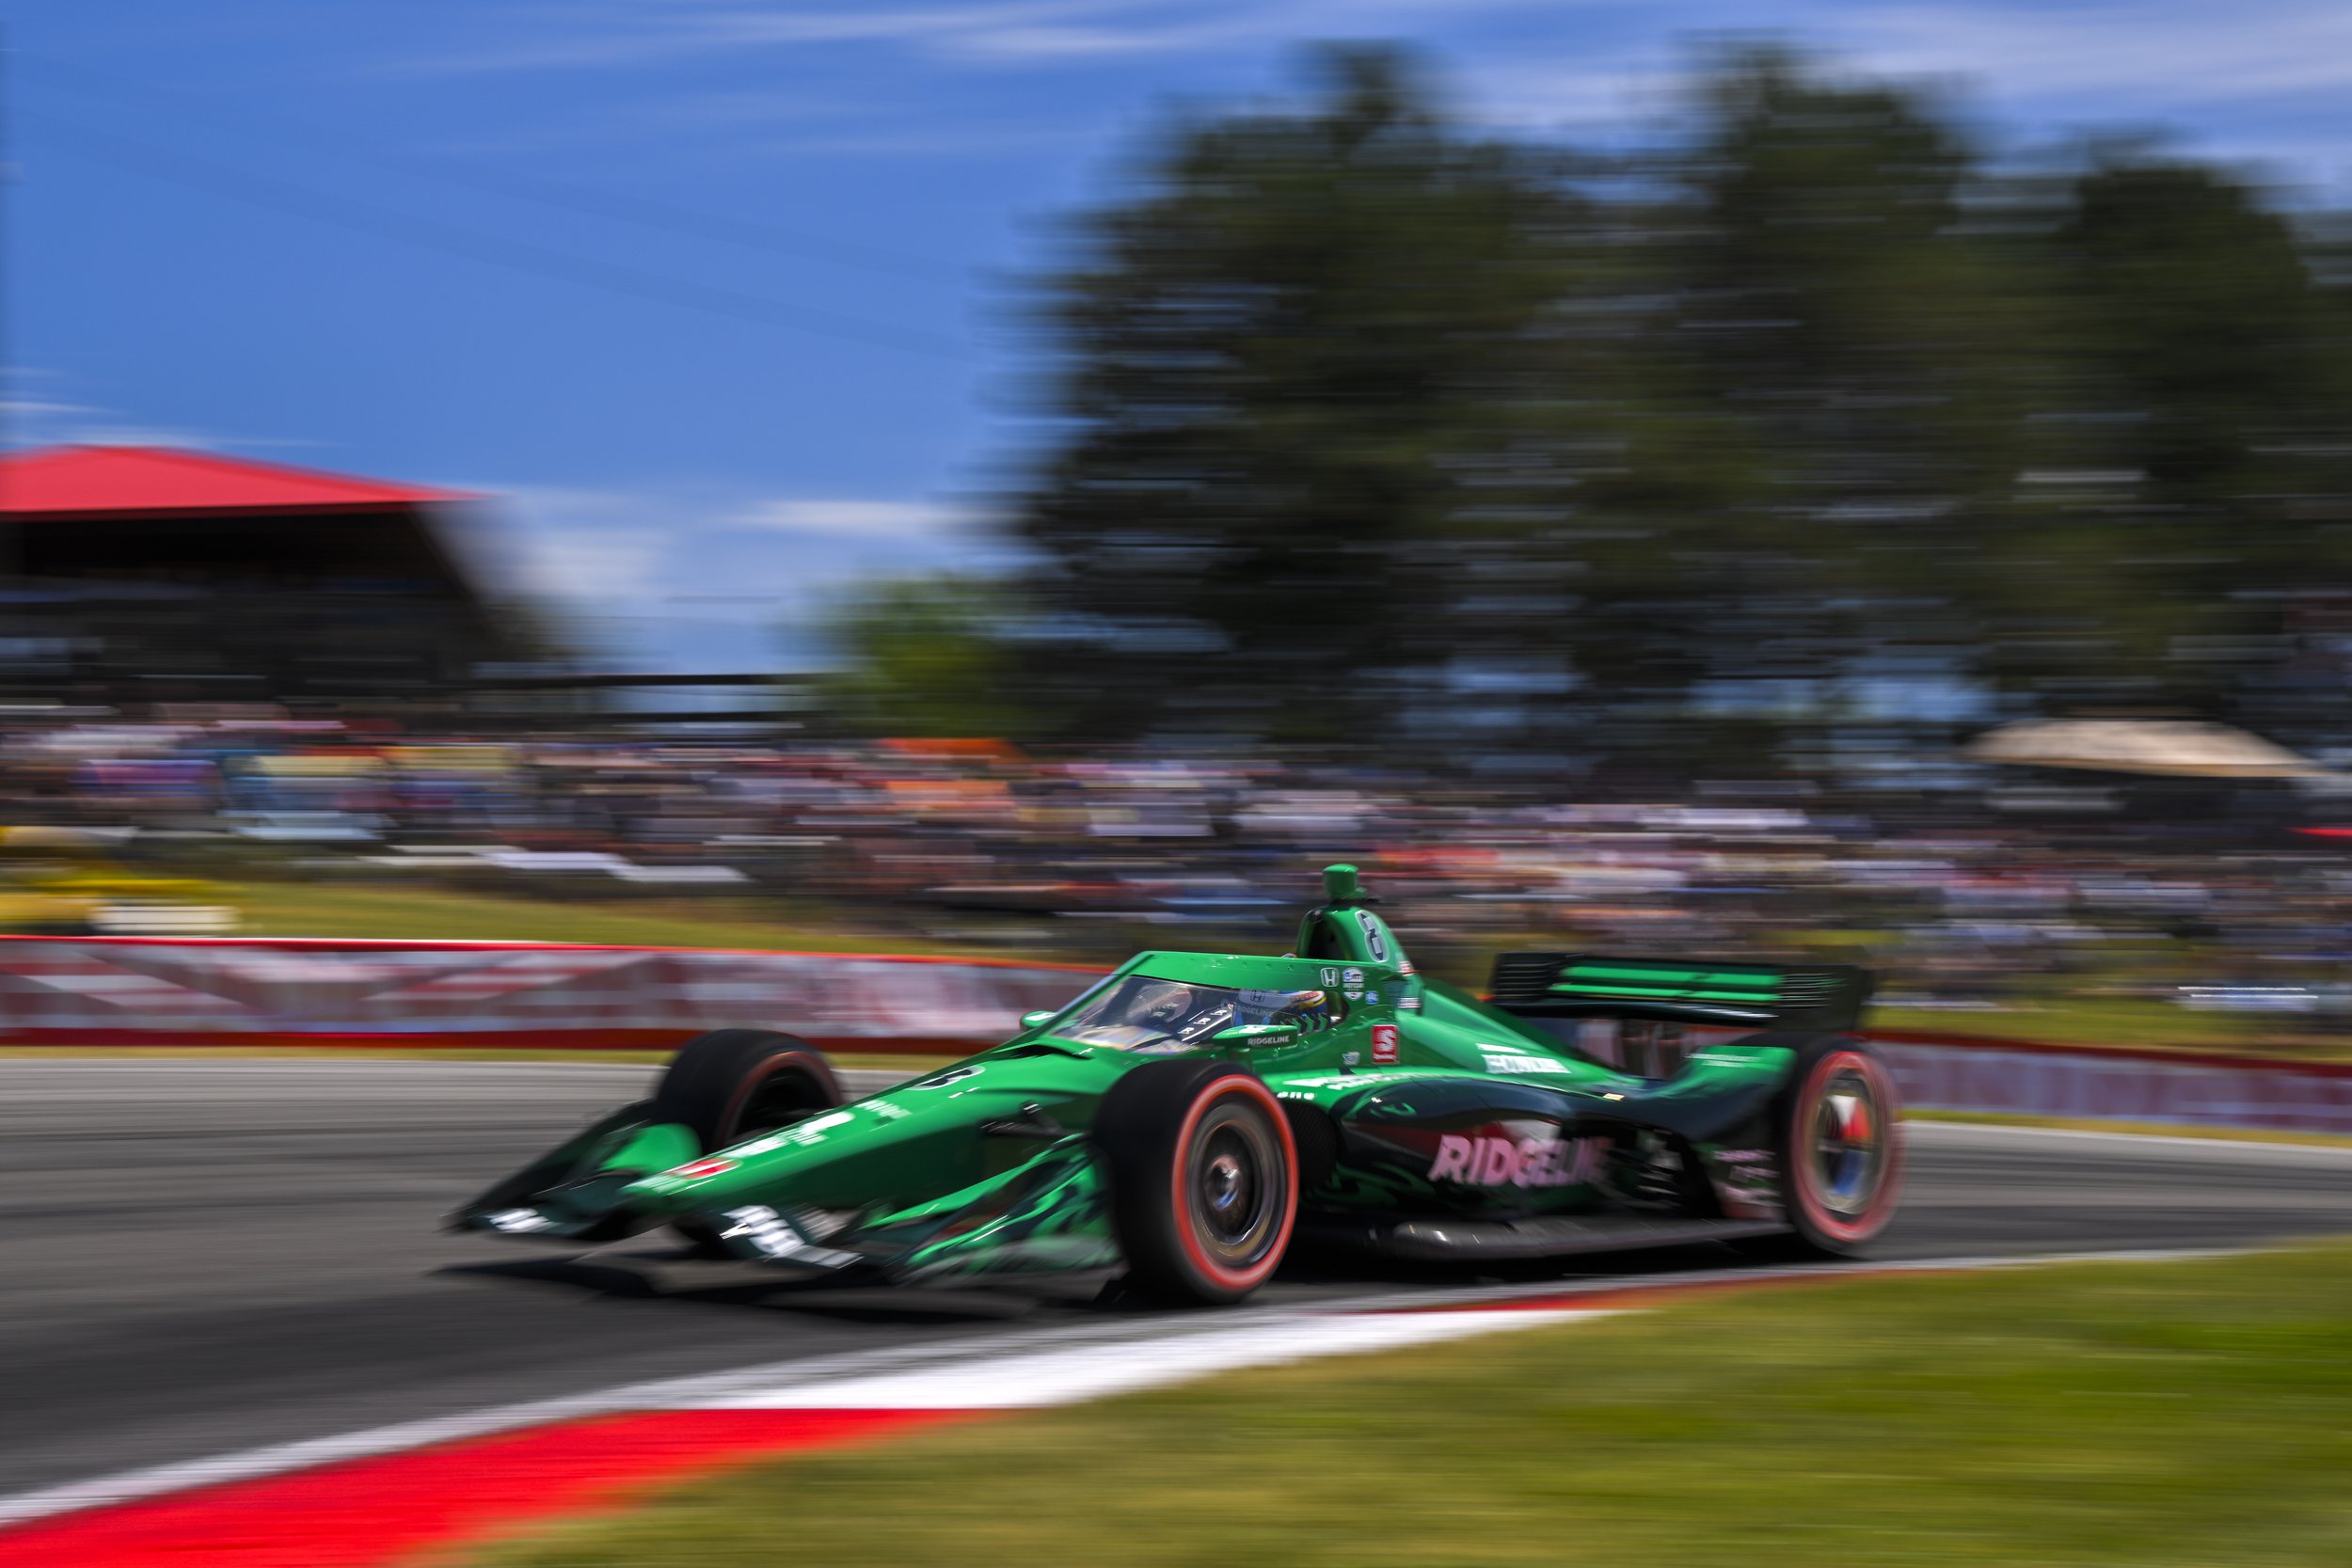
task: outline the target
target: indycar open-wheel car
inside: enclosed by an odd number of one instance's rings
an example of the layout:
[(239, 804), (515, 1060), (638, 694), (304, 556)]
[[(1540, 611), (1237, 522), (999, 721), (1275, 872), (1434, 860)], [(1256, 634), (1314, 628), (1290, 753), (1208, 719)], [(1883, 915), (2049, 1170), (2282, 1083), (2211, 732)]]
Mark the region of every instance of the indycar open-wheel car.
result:
[(1057, 1010), (1032, 1014), (1005, 1044), (881, 1093), (848, 1102), (820, 1051), (787, 1033), (730, 1028), (687, 1042), (649, 1100), (622, 1107), (452, 1215), (457, 1227), (591, 1244), (669, 1226), (706, 1251), (815, 1275), (864, 1275), (913, 1284), (1053, 1275), (1113, 1277), (1159, 1299), (1228, 1305), (1261, 1287), (1299, 1237), (1405, 1258), (1477, 1262), (1713, 1240), (1783, 1254), (1840, 1255), (1867, 1246), (1895, 1215), (1903, 1172), (1900, 1113), (1891, 1075), (1855, 1029), (1870, 980), (1856, 969), (1522, 951), (1497, 958), (1486, 998), (1421, 975), (1346, 866), (1333, 866), (1289, 957), (1146, 951)]

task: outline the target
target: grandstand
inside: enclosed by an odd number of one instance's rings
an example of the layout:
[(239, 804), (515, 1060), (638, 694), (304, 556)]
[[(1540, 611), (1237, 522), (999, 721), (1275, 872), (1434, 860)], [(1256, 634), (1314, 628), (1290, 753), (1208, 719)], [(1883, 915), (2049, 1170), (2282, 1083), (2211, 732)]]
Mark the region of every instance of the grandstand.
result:
[(103, 704), (273, 703), (298, 709), (418, 716), (446, 710), (485, 663), (531, 657), (535, 630), (490, 609), (491, 588), (451, 543), (467, 523), (464, 494), (168, 449), (72, 446), (0, 456), (0, 685), (11, 698)]

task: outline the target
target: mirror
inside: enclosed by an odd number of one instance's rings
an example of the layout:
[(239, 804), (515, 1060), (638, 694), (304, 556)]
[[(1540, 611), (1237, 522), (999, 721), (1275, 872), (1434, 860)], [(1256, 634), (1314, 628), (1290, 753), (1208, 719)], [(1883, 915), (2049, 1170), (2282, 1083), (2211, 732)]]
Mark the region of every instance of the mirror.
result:
[(1052, 1021), (1057, 1015), (1057, 1011), (1052, 1009), (1027, 1012), (1021, 1016), (1020, 1023), (1023, 1030), (1035, 1029)]
[(1211, 1045), (1228, 1048), (1262, 1048), (1295, 1044), (1303, 1037), (1301, 1027), (1291, 1023), (1237, 1024), (1219, 1031), (1211, 1037)]

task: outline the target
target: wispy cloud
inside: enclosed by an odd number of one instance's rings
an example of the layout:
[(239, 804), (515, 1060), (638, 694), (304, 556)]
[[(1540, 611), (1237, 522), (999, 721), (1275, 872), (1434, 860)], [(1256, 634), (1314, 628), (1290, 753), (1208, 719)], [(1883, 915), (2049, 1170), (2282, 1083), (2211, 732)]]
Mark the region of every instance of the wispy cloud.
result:
[(777, 3), (773, 0), (682, 0), (661, 7), (595, 2), (543, 10), (529, 40), (488, 44), (420, 61), (409, 69), (450, 74), (615, 67), (764, 48), (866, 45), (890, 47), (967, 63), (1053, 64), (1123, 55), (1189, 53), (1308, 38), (1388, 33), (1431, 21), (1502, 11), (1584, 8), (1556, 0), (993, 0), (990, 3), (915, 6)]
[(95, 403), (77, 401), (65, 392), (31, 389), (67, 385), (71, 378), (58, 372), (40, 367), (17, 366), (0, 369), (0, 384), (20, 388), (0, 399), (0, 424), (10, 446), (24, 448), (66, 445), (262, 450), (315, 447), (319, 442), (294, 437), (236, 436), (192, 427), (164, 424)]
[(418, 69), (447, 73), (514, 71), (635, 65), (749, 49), (823, 45), (890, 44), (943, 51), (972, 48), (1009, 33), (1137, 11), (1135, 0), (1014, 0), (1010, 3), (923, 7), (744, 4), (729, 0), (683, 0), (662, 7), (592, 5), (548, 8), (528, 41), (485, 46), (420, 62)]
[(2117, 126), (2231, 126), (2223, 152), (2281, 162), (2302, 174), (2344, 174), (2343, 103), (2352, 92), (2352, 9), (2331, 0), (2246, 0), (2230, 8), (2174, 0), (2087, 3), (1914, 4), (1804, 7), (1783, 12), (1780, 28), (1756, 30), (1729, 4), (1683, 5), (1653, 14), (1655, 24), (1612, 32), (1569, 52), (1523, 52), (1512, 57), (1469, 49), (1454, 63), (1470, 88), (1461, 105), (1477, 119), (1500, 125), (1622, 132), (1671, 113), (1697, 49), (1715, 38), (1781, 37), (1859, 71), (1951, 86), (2031, 136)]
[(1906, 73), (1958, 72), (1981, 79), (2012, 95), (2094, 94), (2109, 102), (2129, 93), (2143, 111), (2291, 95), (2342, 92), (2352, 87), (2352, 10), (2331, 0), (2253, 0), (2229, 5), (2166, 3), (1980, 7), (1904, 4), (1837, 12), (1822, 20), (1829, 37), (1845, 41), (1874, 67)]
[(465, 487), (490, 496), (459, 546), (494, 584), (560, 607), (568, 625), (602, 655), (681, 669), (766, 659), (780, 635), (807, 641), (829, 602), (861, 578), (882, 574), (1002, 567), (1009, 549), (977, 528), (972, 507), (930, 499), (748, 496), (709, 487), (594, 488), (473, 482)]
[(527, 594), (582, 604), (602, 604), (661, 590), (668, 544), (664, 507), (654, 498), (629, 492), (548, 486), (475, 486), (494, 498), (488, 508), (503, 523), (487, 533), (472, 529), (480, 553), (502, 580)]
[(882, 542), (942, 539), (965, 528), (973, 520), (968, 509), (927, 500), (883, 500), (826, 498), (781, 499), (763, 502), (731, 519), (736, 526), (815, 535), (831, 535)]

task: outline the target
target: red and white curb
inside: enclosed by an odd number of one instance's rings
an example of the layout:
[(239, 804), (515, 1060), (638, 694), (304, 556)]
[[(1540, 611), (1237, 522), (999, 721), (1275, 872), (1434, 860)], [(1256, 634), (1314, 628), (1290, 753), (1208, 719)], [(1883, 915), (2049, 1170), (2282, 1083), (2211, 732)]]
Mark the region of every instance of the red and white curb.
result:
[(202, 1560), (210, 1568), (370, 1568), (636, 1498), (665, 1484), (772, 1456), (842, 1447), (988, 1412), (1063, 1404), (1184, 1382), (1222, 1371), (1438, 1342), (1498, 1331), (1607, 1316), (1691, 1293), (1778, 1282), (2026, 1266), (2064, 1261), (2172, 1259), (2209, 1252), (2133, 1251), (1783, 1270), (1725, 1270), (1579, 1285), (1421, 1294), (1328, 1306), (1259, 1308), (1201, 1317), (1138, 1319), (787, 1363), (494, 1409), (140, 1470), (0, 1499), (0, 1560), (14, 1568), (159, 1568)]

